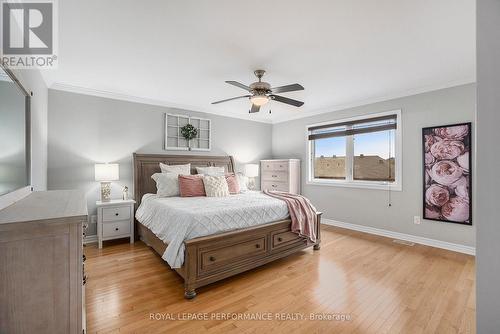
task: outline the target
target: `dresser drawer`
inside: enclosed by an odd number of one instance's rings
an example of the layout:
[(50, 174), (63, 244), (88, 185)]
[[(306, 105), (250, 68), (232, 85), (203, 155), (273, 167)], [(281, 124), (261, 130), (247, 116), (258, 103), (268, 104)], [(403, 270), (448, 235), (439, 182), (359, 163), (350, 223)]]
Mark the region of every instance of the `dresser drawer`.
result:
[(105, 238), (117, 236), (130, 234), (131, 230), (130, 222), (129, 220), (127, 221), (123, 221), (109, 222), (103, 223), (102, 227), (103, 231), (103, 237)]
[(262, 179), (266, 181), (277, 182), (288, 182), (288, 174), (287, 172), (279, 171), (263, 171), (262, 174)]
[(267, 171), (282, 171), (286, 172), (289, 170), (288, 165), (289, 165), (288, 162), (272, 161), (263, 161), (261, 166), (262, 172)]
[(289, 231), (284, 231), (286, 232), (274, 233), (272, 235), (272, 243), (271, 247), (272, 249), (294, 245), (301, 243), (306, 243), (307, 239), (301, 237), (297, 234)]
[(228, 271), (239, 261), (243, 262), (251, 260), (253, 257), (258, 256), (267, 252), (266, 235), (262, 235), (251, 239), (214, 249), (200, 250), (200, 256), (201, 260), (200, 267), (200, 273), (210, 272), (213, 269), (221, 270), (226, 265), (228, 265)]
[(127, 205), (127, 207), (117, 207), (103, 208), (102, 211), (102, 218), (104, 222), (109, 221), (118, 221), (123, 220), (130, 219), (130, 209)]
[(260, 190), (273, 190), (289, 192), (289, 188), (288, 183), (284, 182), (263, 181), (262, 181), (261, 187), (262, 189)]

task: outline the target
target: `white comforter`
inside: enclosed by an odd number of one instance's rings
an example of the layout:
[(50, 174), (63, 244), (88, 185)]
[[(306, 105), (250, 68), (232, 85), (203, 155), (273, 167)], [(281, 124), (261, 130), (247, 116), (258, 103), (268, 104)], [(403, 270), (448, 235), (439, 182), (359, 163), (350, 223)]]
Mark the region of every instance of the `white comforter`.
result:
[(223, 197), (197, 197), (187, 198), (175, 197), (161, 198), (154, 194), (147, 194), (143, 196), (141, 203), (136, 213), (136, 217), (139, 222), (150, 229), (157, 237), (168, 244), (167, 248), (162, 257), (172, 268), (178, 268), (182, 266), (184, 259), (184, 241), (199, 237), (248, 227), (267, 223), (279, 220), (286, 219), (289, 215), (286, 203), (282, 200), (276, 199), (256, 191), (249, 191), (245, 193)]

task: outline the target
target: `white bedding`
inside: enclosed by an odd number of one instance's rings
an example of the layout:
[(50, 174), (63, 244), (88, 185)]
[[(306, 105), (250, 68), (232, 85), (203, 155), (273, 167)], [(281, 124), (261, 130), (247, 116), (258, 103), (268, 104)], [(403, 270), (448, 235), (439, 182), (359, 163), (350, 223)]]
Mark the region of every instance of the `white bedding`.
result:
[(282, 200), (276, 199), (256, 191), (249, 191), (244, 193), (223, 197), (173, 197), (161, 198), (154, 194), (145, 194), (136, 213), (136, 217), (139, 222), (150, 229), (157, 237), (168, 244), (167, 248), (162, 257), (172, 268), (178, 268), (182, 266), (184, 259), (184, 241), (199, 237), (263, 224), (288, 218), (289, 214), (286, 203)]

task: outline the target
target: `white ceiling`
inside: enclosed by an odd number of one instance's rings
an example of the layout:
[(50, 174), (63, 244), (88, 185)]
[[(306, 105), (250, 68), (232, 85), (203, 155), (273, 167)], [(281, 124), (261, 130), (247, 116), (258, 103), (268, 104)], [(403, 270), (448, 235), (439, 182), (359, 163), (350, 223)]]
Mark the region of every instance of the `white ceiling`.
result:
[[(232, 116), (274, 122), (376, 101), (475, 81), (475, 0), (325, 0), (309, 1), (281, 0), (268, 1), (214, 0), (209, 1), (193, 0), (110, 1), (94, 0), (59, 0), (59, 68), (42, 73), (49, 87), (86, 92), (90, 94), (116, 96), (137, 100), (148, 99), (155, 103)], [(265, 80), (276, 86), (300, 82), (306, 91), (282, 94), (305, 101), (304, 107), (296, 108), (275, 102), (271, 102), (272, 115), (265, 106), (259, 114), (248, 115), (250, 101), (242, 100), (211, 106), (212, 101), (246, 94), (244, 90), (225, 84), (224, 80), (234, 80), (247, 84), (254, 82), (253, 69), (267, 69)]]

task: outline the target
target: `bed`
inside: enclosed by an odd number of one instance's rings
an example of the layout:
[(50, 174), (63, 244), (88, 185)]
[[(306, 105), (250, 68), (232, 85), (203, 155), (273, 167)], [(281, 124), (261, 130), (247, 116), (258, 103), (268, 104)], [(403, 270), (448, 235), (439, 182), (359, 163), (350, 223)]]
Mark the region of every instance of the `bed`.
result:
[[(250, 192), (225, 198), (158, 198), (155, 194), (156, 186), (150, 175), (160, 172), (159, 163), (174, 165), (191, 163), (192, 174), (196, 173), (195, 168), (209, 166), (224, 167), (227, 172), (234, 172), (234, 164), (232, 156), (155, 155), (135, 153), (134, 158), (134, 193), (136, 201), (136, 215), (143, 223), (135, 221), (135, 235), (152, 248), (184, 279), (184, 296), (189, 300), (196, 296), (195, 289), (254, 268), (310, 247), (316, 250), (320, 249), (320, 221), (321, 213), (317, 213), (318, 217), (316, 244), (290, 231), (290, 222), (285, 203), (258, 192)], [(166, 228), (162, 222), (168, 220), (176, 222), (175, 228)], [(144, 197), (144, 205), (140, 205)]]

